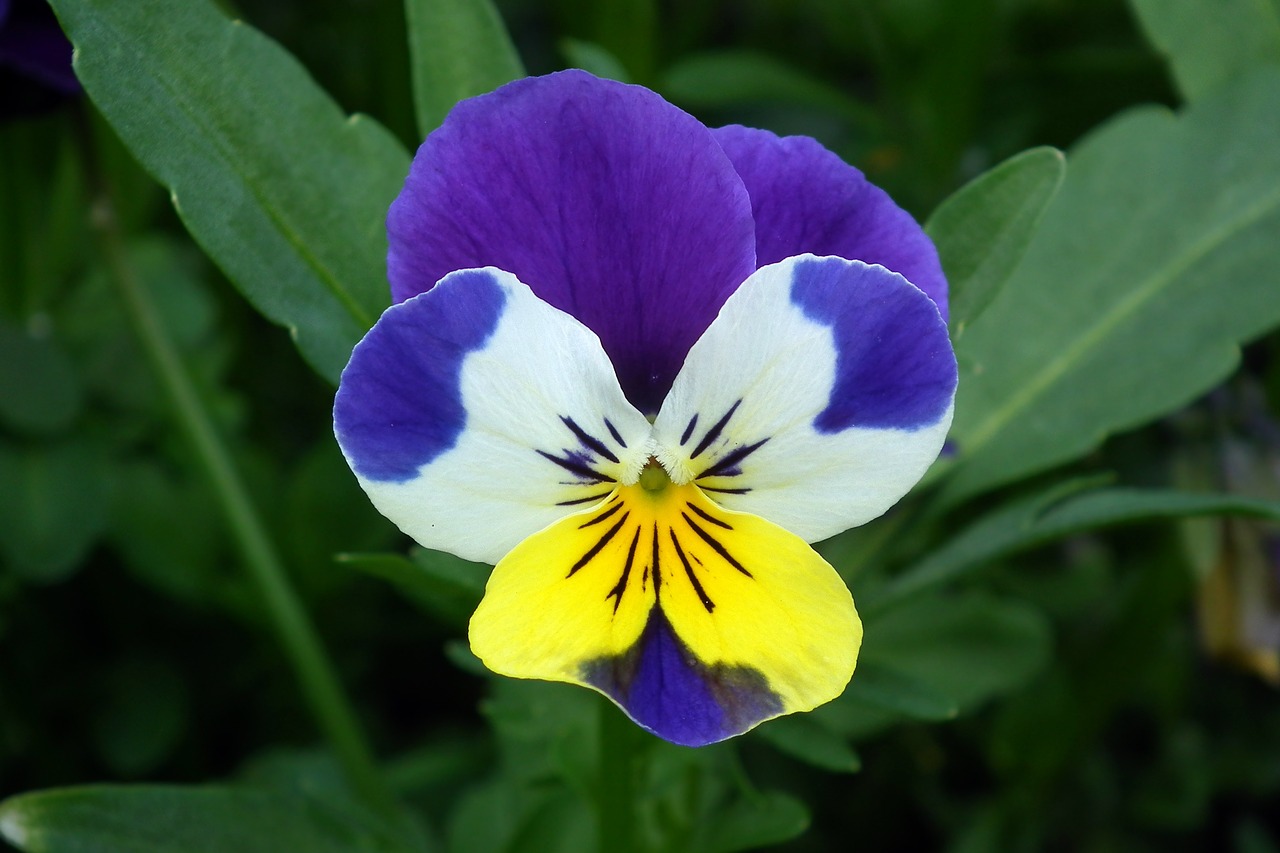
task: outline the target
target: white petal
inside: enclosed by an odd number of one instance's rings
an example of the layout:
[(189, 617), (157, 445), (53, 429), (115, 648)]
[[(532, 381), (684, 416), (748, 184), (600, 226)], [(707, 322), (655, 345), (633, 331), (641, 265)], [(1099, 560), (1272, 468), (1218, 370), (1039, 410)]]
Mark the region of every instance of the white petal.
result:
[(524, 538), (559, 519), (607, 497), (617, 480), (635, 478), (648, 457), (649, 422), (627, 401), (596, 335), (575, 319), (542, 301), (511, 274), (492, 268), (451, 273), (433, 289), (388, 309), (357, 347), (344, 373), (335, 404), (335, 432), (346, 458), (375, 506), (420, 544), (479, 561), (496, 562)]
[(660, 460), (677, 482), (695, 481), (725, 507), (762, 516), (812, 542), (880, 516), (916, 483), (940, 451), (951, 421), (957, 370), (946, 328), (932, 300), (902, 277), (879, 266), (836, 258), (804, 255), (759, 269), (734, 293), (690, 353), (654, 424)]

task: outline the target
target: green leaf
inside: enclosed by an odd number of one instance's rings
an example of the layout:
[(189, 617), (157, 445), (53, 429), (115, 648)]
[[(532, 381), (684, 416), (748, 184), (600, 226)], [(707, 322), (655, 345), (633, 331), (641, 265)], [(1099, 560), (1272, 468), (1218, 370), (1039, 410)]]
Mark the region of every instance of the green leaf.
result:
[(882, 588), (860, 596), (859, 605), (864, 614), (872, 614), (920, 592), (958, 578), (1006, 555), (1086, 530), (1146, 520), (1209, 515), (1241, 515), (1280, 522), (1280, 503), (1230, 495), (1190, 493), (1173, 490), (1116, 488), (1079, 493), (1075, 483), (1067, 483), (997, 509), (970, 525), (947, 543), (907, 569)]
[(878, 127), (880, 120), (873, 110), (823, 80), (810, 76), (771, 56), (743, 50), (723, 50), (692, 55), (671, 65), (661, 80), (662, 93), (675, 102), (694, 108), (717, 108), (747, 103), (778, 102), (815, 108), (841, 117), (860, 127)]
[(228, 20), (207, 0), (155, 0), (146, 4), (97, 0), (54, 0), (53, 6), (76, 49), (75, 69), (87, 92), (143, 166), (170, 191), (175, 207), (193, 236), (255, 307), (270, 319), (289, 328), (306, 360), (323, 376), (335, 383), (354, 345), (387, 304), (384, 217), (407, 172), (407, 154), (384, 128), (366, 117), (347, 118), (290, 54), (249, 26)]
[(16, 430), (32, 433), (55, 432), (69, 427), (83, 407), (83, 390), (74, 366), (57, 341), (48, 334), (33, 334), (5, 323), (0, 323), (0, 422)]
[(856, 702), (899, 713), (911, 718), (929, 721), (951, 720), (959, 714), (958, 704), (951, 698), (930, 685), (904, 672), (864, 660), (858, 667), (852, 680), (843, 697), (845, 702)]
[(959, 452), (941, 496), (946, 504), (1080, 456), (1098, 445), (1109, 433), (1136, 426), (1184, 405), (1220, 381), (1239, 361), (1239, 346), (1280, 323), (1280, 145), (1280, 72), (1253, 75), (1193, 105), (1180, 117), (1158, 108), (1139, 109), (1110, 122), (1071, 151), (1069, 173), (1019, 267), (996, 300), (956, 345), (962, 371), (952, 435)]
[(405, 0), (415, 106), (419, 131), (425, 136), (440, 125), (448, 112), (460, 100), (484, 93), (525, 75), (523, 66), (497, 11), (490, 0)]
[(1022, 258), (1047, 207), (1057, 193), (1065, 176), (1066, 164), (1061, 152), (1045, 146), (1022, 152), (971, 181), (943, 202), (924, 226), (936, 244), (950, 286), (950, 327), (956, 338), (983, 312), (1000, 290)]
[(105, 694), (102, 702), (95, 704), (93, 722), (94, 740), (98, 753), (116, 775), (134, 778), (153, 771), (169, 756), (186, 731), (189, 708), (187, 685), (178, 669), (162, 657), (134, 656), (117, 663), (105, 670)]
[(561, 52), (572, 65), (602, 78), (612, 79), (621, 82), (631, 82), (629, 73), (618, 58), (609, 51), (597, 43), (570, 38), (565, 38), (559, 44)]
[(453, 627), (464, 627), (483, 595), (489, 571), (487, 566), (470, 562), (446, 553), (419, 548), (414, 550), (411, 560), (397, 554), (339, 554), (338, 561), (355, 569), (391, 582), (409, 599)]
[(310, 853), (349, 853), (353, 850), (386, 851), (396, 849), (301, 797), (268, 791), (222, 787), (137, 786), (88, 786), (23, 794), (0, 803), (0, 835), (24, 853), (279, 853), (283, 851), (306, 851)]
[(1233, 77), (1252, 70), (1263, 63), (1280, 63), (1280, 4), (1273, 0), (1130, 0), (1149, 41), (1169, 61), (1175, 81), (1185, 99), (1195, 100)]
[(837, 773), (854, 773), (861, 769), (861, 760), (845, 739), (812, 714), (792, 714), (768, 722), (755, 730), (755, 737), (765, 741), (783, 753), (818, 768)]
[[(952, 706), (952, 716), (969, 712), (990, 699), (1018, 688), (1043, 667), (1049, 658), (1051, 635), (1047, 619), (1036, 609), (1021, 602), (984, 593), (965, 593), (956, 595), (920, 597), (890, 612), (864, 614), (865, 638), (857, 669), (845, 695), (813, 712), (829, 726), (848, 737), (861, 738), (892, 725), (913, 709), (917, 718), (926, 718), (919, 712), (932, 708), (934, 719), (943, 719), (941, 696)], [(872, 680), (871, 690), (857, 687), (860, 680)]]
[(0, 554), (13, 572), (27, 580), (40, 583), (51, 583), (64, 579), (76, 569), (105, 526), (106, 512), (103, 461), (96, 447), (84, 441), (76, 440), (62, 444), (17, 446), (0, 443)]
[(706, 841), (695, 848), (716, 853), (757, 849), (764, 846), (783, 843), (800, 835), (808, 828), (810, 821), (808, 809), (799, 799), (781, 792), (768, 791), (741, 798), (716, 815), (706, 834)]

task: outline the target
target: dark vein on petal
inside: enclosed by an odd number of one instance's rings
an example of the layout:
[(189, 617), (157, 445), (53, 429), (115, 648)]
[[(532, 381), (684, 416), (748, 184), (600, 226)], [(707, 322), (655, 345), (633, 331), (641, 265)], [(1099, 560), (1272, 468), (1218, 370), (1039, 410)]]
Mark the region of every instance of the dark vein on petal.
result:
[(695, 459), (710, 446), (720, 435), (742, 401), (740, 398), (707, 432), (695, 448), (689, 459)]
[(618, 458), (602, 441), (583, 430), (571, 417), (561, 416), (561, 420), (585, 447), (614, 463), (619, 462)]
[(627, 444), (620, 433), (608, 418), (604, 418), (604, 423), (614, 440), (623, 448), (627, 448)]
[(641, 529), (638, 525), (629, 548), (623, 571), (619, 580), (607, 596), (614, 598), (613, 612), (616, 614), (626, 588), (628, 577), (633, 565)]
[(698, 420), (698, 415), (696, 412), (690, 420), (680, 438), (680, 445), (685, 445), (692, 435)]
[(731, 530), (734, 528), (728, 523), (711, 515), (690, 502), (686, 502), (686, 506), (692, 510), (696, 514), (705, 520), (724, 529)]
[(697, 578), (691, 565), (678, 541), (674, 529), (669, 529), (670, 536), (676, 552), (695, 591), (707, 612), (711, 613), (714, 609), (715, 605), (708, 596)]
[(571, 577), (578, 571), (589, 563), (612, 539), (626, 522), (630, 513), (625, 513), (610, 529), (605, 532), (592, 548), (587, 551), (571, 568), (565, 578)]
[(721, 475), (728, 476), (738, 476), (741, 472), (733, 472), (729, 470), (735, 467), (767, 442), (769, 438), (768, 437), (749, 445), (740, 446), (724, 456), (697, 476), (697, 479)]
[(655, 598), (660, 594), (661, 578), (660, 569), (659, 546), (659, 537), (657, 524), (655, 523), (653, 529), (651, 557), (651, 565), (655, 591)]
[(748, 493), (753, 490), (750, 488), (720, 488), (702, 485), (704, 486), (699, 486), (704, 490), (702, 491), (739, 495)]
[(622, 503), (616, 503), (592, 519), (580, 525), (578, 529), (584, 529), (594, 525), (603, 521), (611, 516), (621, 509), (623, 505)]
[(748, 577), (754, 577), (737, 559), (733, 557), (723, 545), (709, 533), (690, 518), (688, 514), (681, 512), (682, 516), (693, 531), (722, 558), (736, 569)]
[(597, 482), (604, 482), (610, 479), (596, 471), (587, 465), (568, 459), (561, 458), (541, 450), (536, 450), (538, 454), (569, 472), (578, 475), (580, 478)]
[(570, 506), (594, 501), (605, 497), (610, 493), (606, 492), (580, 498), (558, 502), (554, 505), (559, 506)]

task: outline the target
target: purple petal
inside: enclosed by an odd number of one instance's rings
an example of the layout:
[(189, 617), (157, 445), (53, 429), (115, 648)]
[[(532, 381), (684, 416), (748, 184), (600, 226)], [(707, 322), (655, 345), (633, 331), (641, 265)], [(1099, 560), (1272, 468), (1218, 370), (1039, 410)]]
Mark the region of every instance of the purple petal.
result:
[(404, 188), (388, 214), (389, 272), (395, 302), (423, 292), (452, 270), (492, 265), (513, 273), (549, 303), (577, 317), (599, 336), (629, 400), (644, 412), (656, 412), (690, 348), (736, 286), (755, 269), (755, 239), (748, 195), (727, 157), (705, 126), (648, 90), (599, 79), (578, 70), (517, 81), (486, 95), (462, 102), (419, 149)]
[(356, 473), (371, 480), (401, 482), (417, 477), (420, 467), (454, 446), (468, 419), (461, 397), (460, 378), (463, 361), (468, 354), (484, 346), (502, 315), (506, 296), (486, 270), (460, 272), (450, 279), (447, 299), (445, 289), (390, 307), (356, 348), (343, 374), (334, 407), (335, 432)]
[(882, 265), (898, 273), (929, 295), (937, 304), (944, 319), (948, 316), (947, 286), (934, 245), (910, 214), (898, 207), (886, 193), (869, 182), (859, 170), (847, 164), (811, 137), (779, 137), (767, 131), (730, 125), (713, 131), (750, 193), (756, 228), (756, 258), (759, 267), (801, 254), (830, 255)]
[(784, 712), (781, 700), (770, 690), (761, 675), (745, 667), (706, 666), (700, 663), (677, 637), (661, 607), (654, 607), (638, 643), (622, 657), (593, 662), (586, 667), (585, 680), (614, 699), (636, 723), (666, 740), (685, 746), (702, 746), (737, 735), (764, 720)]
[(831, 327), (836, 351), (835, 379), (827, 407), (815, 417), (814, 428), (823, 433), (835, 433), (852, 427), (913, 430), (936, 424), (951, 407), (957, 383), (957, 367), (945, 325), (935, 305), (901, 278), (875, 266), (852, 265), (830, 258), (809, 258), (796, 262), (790, 299), (812, 320)]

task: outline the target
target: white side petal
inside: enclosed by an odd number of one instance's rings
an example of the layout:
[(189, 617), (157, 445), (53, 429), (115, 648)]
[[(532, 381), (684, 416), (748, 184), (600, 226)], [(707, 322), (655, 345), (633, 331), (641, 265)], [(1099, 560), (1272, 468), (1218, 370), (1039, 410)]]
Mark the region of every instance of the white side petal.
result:
[(741, 285), (691, 351), (654, 424), (660, 460), (677, 482), (694, 481), (714, 499), (730, 509), (757, 514), (812, 542), (880, 516), (915, 484), (938, 455), (951, 423), (956, 378), (955, 362), (945, 326), (932, 300), (896, 273), (860, 262), (804, 255), (762, 268)]
[(344, 374), (335, 404), (335, 431), (346, 458), (375, 506), (420, 544), (478, 561), (495, 562), (527, 536), (608, 496), (617, 480), (635, 478), (648, 456), (649, 422), (628, 403), (596, 335), (575, 319), (542, 301), (511, 274), (492, 268), (451, 273), (432, 290), (389, 308), (357, 347)]

